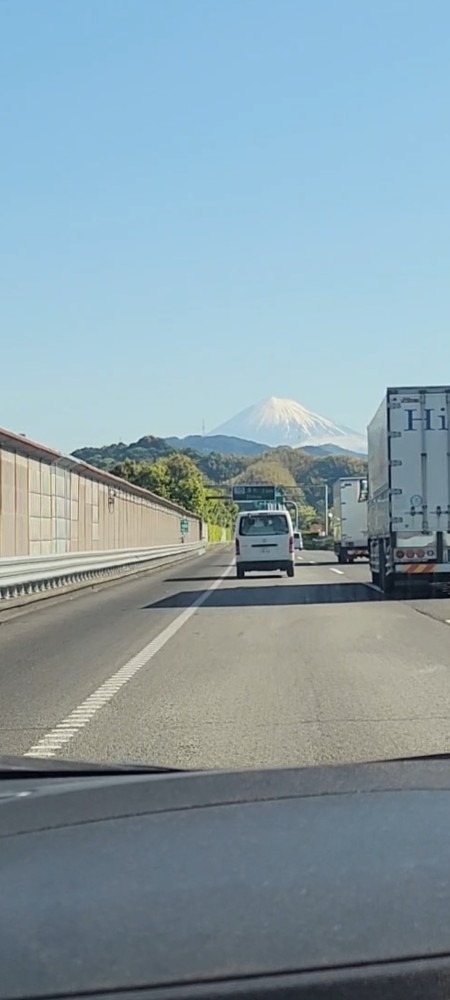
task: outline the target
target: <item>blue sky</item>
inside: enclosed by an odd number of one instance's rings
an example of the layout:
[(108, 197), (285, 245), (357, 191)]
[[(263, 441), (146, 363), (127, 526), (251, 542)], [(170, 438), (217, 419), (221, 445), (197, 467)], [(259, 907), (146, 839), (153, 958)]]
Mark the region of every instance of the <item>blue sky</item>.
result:
[(269, 395), (288, 396), (339, 422), (363, 430), (388, 383), (450, 382), (450, 9), (448, 1), (376, 0), (82, 0), (0, 0), (0, 286), (1, 368), (0, 424), (69, 451), (77, 446), (133, 439), (144, 434), (200, 433), (203, 417), (209, 430), (243, 408)]

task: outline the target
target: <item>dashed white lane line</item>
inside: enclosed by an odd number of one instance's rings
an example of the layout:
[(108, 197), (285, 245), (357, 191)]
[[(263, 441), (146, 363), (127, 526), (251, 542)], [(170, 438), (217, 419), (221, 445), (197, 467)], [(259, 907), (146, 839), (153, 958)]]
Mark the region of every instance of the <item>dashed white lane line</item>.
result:
[(329, 567), (330, 571), (340, 575), (344, 575), (344, 571), (341, 570), (337, 568), (331, 567)]
[(80, 704), (52, 730), (44, 736), (23, 755), (27, 757), (51, 757), (79, 733), (100, 709), (105, 705), (147, 664), (188, 621), (199, 607), (205, 603), (212, 592), (216, 590), (233, 569), (233, 563), (207, 589), (202, 591), (197, 599), (158, 635)]

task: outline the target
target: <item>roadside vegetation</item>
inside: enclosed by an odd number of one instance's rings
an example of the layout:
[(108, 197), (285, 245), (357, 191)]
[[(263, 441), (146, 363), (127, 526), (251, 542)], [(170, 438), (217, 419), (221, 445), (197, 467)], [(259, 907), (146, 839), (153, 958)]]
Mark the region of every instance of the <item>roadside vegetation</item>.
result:
[(332, 500), (332, 488), (335, 481), (342, 476), (367, 475), (366, 459), (347, 455), (313, 455), (301, 449), (282, 447), (271, 450), (259, 456), (248, 456), (201, 452), (189, 448), (183, 451), (175, 448), (162, 439), (148, 435), (129, 445), (121, 443), (98, 448), (83, 448), (73, 452), (75, 456), (91, 464), (104, 469), (170, 500), (199, 515), (210, 524), (230, 529), (234, 521), (236, 508), (220, 496), (229, 494), (234, 483), (267, 483), (282, 487), (286, 498), (296, 502), (299, 510), (300, 525), (305, 531), (324, 516), (324, 483), (328, 484), (330, 504)]

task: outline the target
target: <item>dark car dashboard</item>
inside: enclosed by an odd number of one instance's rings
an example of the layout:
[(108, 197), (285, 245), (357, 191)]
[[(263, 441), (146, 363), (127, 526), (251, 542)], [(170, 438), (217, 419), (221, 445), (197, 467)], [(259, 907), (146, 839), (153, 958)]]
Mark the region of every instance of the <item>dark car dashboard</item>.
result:
[(336, 999), (450, 997), (450, 761), (441, 758), (273, 771), (157, 773), (129, 769), (130, 773), (84, 773), (82, 767), (52, 764), (52, 777), (24, 770), (2, 773), (0, 792), (0, 1000), (90, 997), (164, 998), (175, 1000), (213, 997), (332, 998)]

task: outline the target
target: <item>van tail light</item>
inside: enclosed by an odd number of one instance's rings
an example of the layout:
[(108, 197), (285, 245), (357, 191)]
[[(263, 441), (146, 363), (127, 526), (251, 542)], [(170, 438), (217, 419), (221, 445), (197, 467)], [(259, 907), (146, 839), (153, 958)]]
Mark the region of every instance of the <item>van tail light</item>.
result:
[(239, 556), (240, 554), (240, 546), (239, 539), (236, 538), (235, 543), (235, 552), (236, 556)]
[(289, 541), (289, 552), (292, 553), (294, 552), (294, 537), (292, 536), (290, 536)]

